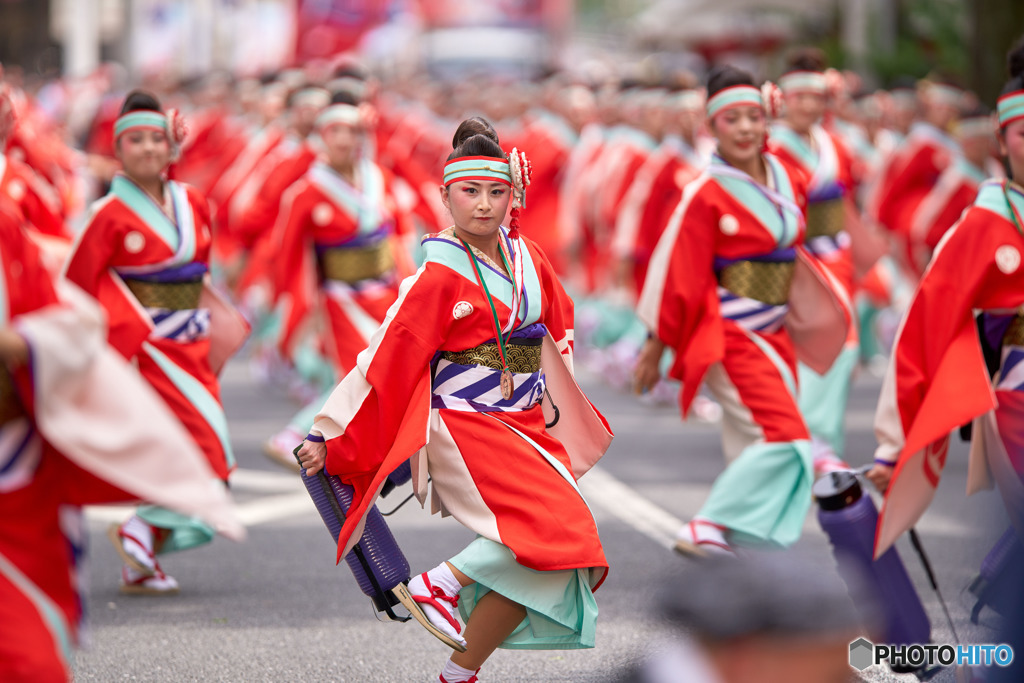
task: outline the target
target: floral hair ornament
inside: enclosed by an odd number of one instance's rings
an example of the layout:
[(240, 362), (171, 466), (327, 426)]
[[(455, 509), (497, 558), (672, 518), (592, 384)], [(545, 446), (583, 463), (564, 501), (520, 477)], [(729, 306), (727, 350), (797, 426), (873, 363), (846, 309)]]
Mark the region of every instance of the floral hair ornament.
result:
[(784, 102), (783, 93), (779, 86), (771, 81), (766, 81), (761, 87), (761, 96), (766, 114), (771, 118), (778, 118), (781, 114)]
[(824, 72), (826, 87), (826, 92), (829, 97), (834, 100), (844, 100), (848, 95), (848, 91), (846, 79), (842, 72), (834, 68), (827, 68)]
[(525, 196), (526, 187), (531, 183), (532, 166), (525, 154), (514, 147), (508, 157), (508, 161), (511, 173), (513, 195), (509, 237), (516, 240), (519, 236), (519, 230), (520, 224), (519, 219), (522, 209), (526, 209)]

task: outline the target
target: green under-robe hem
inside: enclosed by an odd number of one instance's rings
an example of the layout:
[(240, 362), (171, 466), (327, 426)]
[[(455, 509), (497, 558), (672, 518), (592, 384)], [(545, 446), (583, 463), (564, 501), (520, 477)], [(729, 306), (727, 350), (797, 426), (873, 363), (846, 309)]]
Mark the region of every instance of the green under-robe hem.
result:
[(525, 607), (527, 617), (499, 647), (506, 649), (585, 649), (594, 647), (598, 609), (589, 583), (590, 569), (573, 569), (550, 571), (537, 571), (518, 564), (509, 548), (484, 537), (478, 537), (465, 549), (448, 562), (476, 582), (461, 591), (459, 607), (464, 622), (468, 619), (478, 600), (492, 590)]
[(211, 542), (215, 534), (214, 529), (196, 517), (188, 517), (168, 509), (153, 505), (142, 505), (136, 511), (136, 515), (151, 526), (170, 531), (157, 552), (161, 554), (194, 548)]

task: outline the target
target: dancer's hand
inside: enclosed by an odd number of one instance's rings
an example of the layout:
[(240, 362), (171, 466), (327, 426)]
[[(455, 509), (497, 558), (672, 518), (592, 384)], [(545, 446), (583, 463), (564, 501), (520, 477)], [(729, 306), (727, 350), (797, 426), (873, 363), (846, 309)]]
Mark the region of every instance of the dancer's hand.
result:
[(660, 379), (660, 362), (665, 347), (664, 343), (655, 337), (651, 337), (645, 343), (639, 355), (634, 372), (634, 391), (638, 394), (643, 394), (652, 389)]
[(12, 368), (21, 366), (28, 362), (29, 356), (29, 350), (27, 342), (20, 334), (10, 327), (0, 328), (0, 362), (6, 363), (8, 367)]
[(297, 454), (300, 464), (306, 471), (306, 476), (313, 476), (323, 468), (325, 462), (327, 450), (326, 443), (310, 441), (303, 441), (302, 446)]
[(890, 482), (894, 468), (893, 466), (876, 463), (865, 475), (880, 492), (885, 492)]

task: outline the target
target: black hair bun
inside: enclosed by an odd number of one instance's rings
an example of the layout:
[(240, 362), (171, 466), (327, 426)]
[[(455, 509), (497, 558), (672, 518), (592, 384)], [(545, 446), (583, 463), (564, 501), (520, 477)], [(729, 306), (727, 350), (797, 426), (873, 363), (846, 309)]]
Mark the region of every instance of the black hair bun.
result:
[(150, 111), (163, 112), (160, 104), (156, 97), (150, 93), (142, 90), (133, 90), (127, 95), (124, 103), (120, 111), (120, 116), (134, 111)]

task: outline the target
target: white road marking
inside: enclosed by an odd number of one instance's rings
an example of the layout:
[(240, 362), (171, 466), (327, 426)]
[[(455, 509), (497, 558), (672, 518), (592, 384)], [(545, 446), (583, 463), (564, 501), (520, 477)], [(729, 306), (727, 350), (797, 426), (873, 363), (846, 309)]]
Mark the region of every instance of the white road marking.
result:
[(622, 521), (650, 538), (663, 548), (670, 549), (674, 546), (676, 533), (684, 522), (652, 502), (618, 479), (598, 467), (594, 467), (579, 480), (579, 486), (589, 504), (596, 504)]

